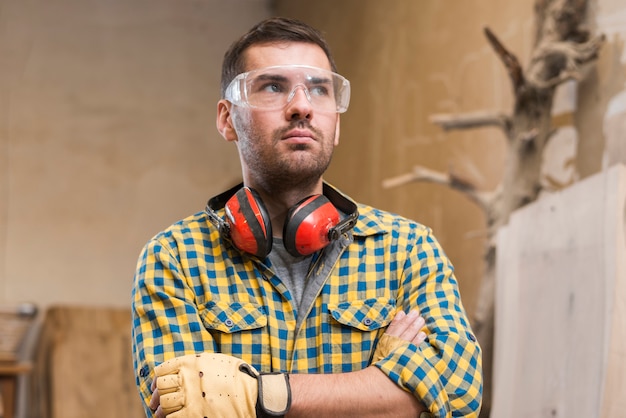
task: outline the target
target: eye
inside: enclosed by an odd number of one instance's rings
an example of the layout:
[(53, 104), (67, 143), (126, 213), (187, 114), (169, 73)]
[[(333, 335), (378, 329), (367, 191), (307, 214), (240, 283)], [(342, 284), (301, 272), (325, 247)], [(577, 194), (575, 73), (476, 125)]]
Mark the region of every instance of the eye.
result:
[(269, 93), (279, 93), (284, 91), (284, 90), (283, 86), (279, 83), (273, 82), (275, 83), (266, 83), (266, 84), (262, 86), (261, 91)]
[(253, 92), (261, 94), (276, 94), (285, 93), (288, 91), (287, 88), (286, 83), (276, 80), (264, 80), (259, 82), (254, 85)]
[(309, 90), (310, 94), (317, 96), (324, 97), (329, 96), (330, 94), (328, 87), (325, 85), (313, 85)]

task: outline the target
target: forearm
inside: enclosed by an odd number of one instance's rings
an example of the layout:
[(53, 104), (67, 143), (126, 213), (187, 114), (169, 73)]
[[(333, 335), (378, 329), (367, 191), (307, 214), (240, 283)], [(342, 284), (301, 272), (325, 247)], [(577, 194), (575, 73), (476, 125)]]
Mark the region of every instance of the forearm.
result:
[(361, 418), (376, 417), (415, 417), (427, 409), (413, 395), (405, 391), (398, 386), (376, 367), (369, 367), (360, 371), (340, 374), (296, 374), (290, 375), (292, 394), (292, 405), (287, 417), (292, 418), (300, 418), (326, 416), (357, 417)]

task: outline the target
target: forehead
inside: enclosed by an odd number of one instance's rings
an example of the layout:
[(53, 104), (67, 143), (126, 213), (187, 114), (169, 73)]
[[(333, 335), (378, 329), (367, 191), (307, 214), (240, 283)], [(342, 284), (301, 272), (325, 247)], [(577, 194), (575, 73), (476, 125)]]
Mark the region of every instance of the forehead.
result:
[(279, 65), (304, 65), (331, 70), (329, 61), (325, 53), (322, 48), (315, 44), (298, 42), (291, 42), (289, 43), (278, 43), (258, 44), (250, 47), (244, 52), (245, 60), (245, 71), (249, 71), (261, 68)]

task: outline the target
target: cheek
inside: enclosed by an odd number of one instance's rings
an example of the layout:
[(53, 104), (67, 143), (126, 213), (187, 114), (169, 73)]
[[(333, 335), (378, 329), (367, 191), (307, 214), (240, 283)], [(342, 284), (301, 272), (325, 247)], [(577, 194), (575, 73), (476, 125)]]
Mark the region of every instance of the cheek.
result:
[(247, 138), (254, 137), (257, 125), (248, 111), (244, 110), (239, 112), (233, 116), (232, 120), (233, 126), (238, 136), (238, 140), (246, 142)]
[(333, 145), (336, 146), (339, 144), (340, 125), (338, 116), (332, 115), (319, 121), (320, 125), (317, 127), (323, 132), (325, 137), (332, 140)]
[(249, 112), (246, 111), (246, 109), (239, 109), (233, 113), (231, 118), (233, 126), (237, 132), (239, 132), (248, 125), (249, 125), (250, 121), (249, 122), (250, 117)]
[(260, 135), (264, 132), (270, 129), (267, 127), (277, 126), (277, 122), (275, 121), (268, 120), (268, 116), (245, 109), (245, 110), (241, 112), (233, 123), (238, 133), (250, 136), (254, 134), (255, 136)]

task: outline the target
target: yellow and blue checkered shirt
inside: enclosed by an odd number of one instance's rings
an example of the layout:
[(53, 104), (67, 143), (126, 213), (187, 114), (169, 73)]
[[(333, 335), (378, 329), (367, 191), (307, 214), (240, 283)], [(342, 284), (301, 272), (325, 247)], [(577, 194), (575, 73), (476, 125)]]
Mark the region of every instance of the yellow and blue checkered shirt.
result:
[(315, 257), (306, 284), (318, 287), (316, 297), (299, 312), (287, 288), (272, 270), (270, 259), (260, 260), (242, 253), (224, 240), (205, 212), (195, 214), (173, 225), (150, 240), (139, 257), (132, 294), (134, 367), (138, 386), (149, 416), (150, 385), (154, 366), (173, 357), (198, 352), (220, 352), (238, 357), (264, 372), (278, 371), (292, 373), (339, 373), (359, 370), (369, 366), (378, 340), (398, 310), (419, 309), (426, 322), (428, 337), (419, 347), (410, 343), (374, 364), (392, 380), (423, 402), (435, 417), (475, 417), (480, 409), (482, 390), (481, 353), (463, 308), (452, 266), (429, 228), (402, 217), (360, 204), (358, 221), (352, 232), (335, 241)]

